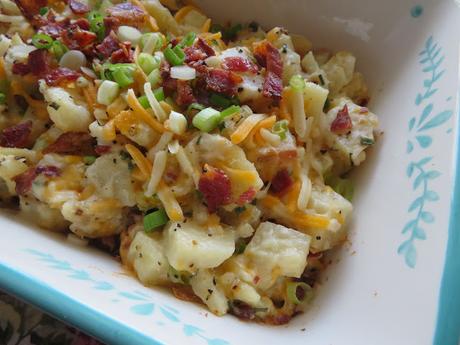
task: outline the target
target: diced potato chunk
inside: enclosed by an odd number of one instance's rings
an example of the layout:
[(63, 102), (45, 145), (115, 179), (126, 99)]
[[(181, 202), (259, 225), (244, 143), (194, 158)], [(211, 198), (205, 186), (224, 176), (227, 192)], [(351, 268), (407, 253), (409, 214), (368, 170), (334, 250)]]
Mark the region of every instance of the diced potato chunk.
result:
[(258, 273), (260, 280), (256, 285), (263, 289), (269, 288), (278, 276), (296, 277), (300, 277), (307, 264), (307, 259), (311, 237), (295, 230), (276, 224), (269, 222), (264, 222), (259, 225), (254, 236), (246, 248), (244, 255), (250, 259)]
[(331, 218), (331, 224), (328, 229), (315, 229), (311, 228), (305, 231), (312, 237), (311, 246), (313, 252), (321, 251), (330, 249), (346, 238), (346, 227), (341, 224), (345, 224), (352, 211), (352, 204), (347, 200), (328, 186), (313, 185), (312, 194), (308, 205), (308, 209), (312, 209), (319, 214), (325, 215)]
[(13, 176), (14, 177), (26, 171), (28, 167), (25, 162), (25, 159), (17, 159), (17, 157), (13, 155), (0, 155), (0, 178), (3, 179), (7, 187), (9, 195), (16, 195), (15, 188), (16, 184), (13, 180)]
[(355, 67), (356, 59), (350, 52), (342, 51), (333, 56), (327, 63), (322, 66), (322, 68), (326, 73), (328, 79), (330, 83), (329, 88), (332, 94), (336, 94), (346, 85), (352, 80), (353, 75)]
[(20, 214), (25, 218), (31, 221), (35, 224), (41, 227), (49, 230), (58, 232), (66, 230), (68, 228), (69, 224), (64, 218), (58, 209), (52, 209), (46, 204), (29, 195), (25, 195), (20, 197)]
[(224, 293), (221, 288), (217, 285), (216, 278), (213, 273), (209, 270), (204, 269), (200, 269), (195, 276), (191, 278), (190, 283), (195, 294), (207, 305), (211, 312), (217, 315), (223, 315), (227, 313), (228, 309), (228, 301)]
[(111, 198), (107, 199), (92, 196), (85, 200), (70, 200), (65, 202), (62, 206), (61, 212), (65, 219), (71, 222), (70, 229), (73, 232), (82, 237), (96, 238), (119, 234), (126, 225), (127, 220), (126, 216), (126, 212), (117, 201)]
[(305, 113), (309, 116), (320, 116), (323, 112), (324, 105), (328, 96), (329, 92), (328, 90), (316, 84), (311, 82), (307, 82), (304, 91), (304, 99)]
[(189, 219), (183, 222), (170, 222), (164, 231), (166, 237), (165, 250), (166, 255), (170, 263), (176, 270), (194, 272), (198, 269), (203, 268), (211, 268), (219, 266), (221, 263), (232, 255), (235, 249), (234, 238), (234, 234), (232, 230), (215, 229), (208, 231)]
[(262, 298), (258, 293), (254, 287), (243, 281), (233, 272), (227, 272), (219, 277), (219, 281), (225, 288), (228, 296), (232, 296), (230, 298), (242, 301), (252, 306), (257, 306)]
[(166, 257), (164, 254), (161, 239), (157, 234), (148, 235), (143, 231), (136, 232), (136, 234), (130, 246), (128, 254), (128, 262), (134, 269), (141, 282), (147, 285), (157, 285), (165, 283), (169, 280), (167, 276), (169, 265)]
[(111, 153), (103, 155), (96, 159), (94, 163), (87, 168), (86, 175), (89, 182), (96, 187), (97, 194), (105, 198), (116, 198), (121, 202), (123, 206), (135, 206), (135, 197), (131, 181), (131, 177), (127, 161), (122, 159), (118, 153)]
[(66, 132), (69, 131), (86, 131), (89, 125), (92, 121), (91, 115), (86, 107), (82, 105), (76, 104), (72, 96), (64, 89), (57, 87), (47, 87), (44, 82), (40, 84), (40, 89), (43, 94), (48, 105), (47, 109), (51, 119), (55, 123), (56, 127)]

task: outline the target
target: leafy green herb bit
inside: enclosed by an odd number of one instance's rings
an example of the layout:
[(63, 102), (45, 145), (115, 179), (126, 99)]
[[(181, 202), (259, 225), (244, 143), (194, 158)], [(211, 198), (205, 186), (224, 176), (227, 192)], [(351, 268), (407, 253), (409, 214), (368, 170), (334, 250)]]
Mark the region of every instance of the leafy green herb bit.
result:
[(376, 142), (371, 138), (365, 137), (361, 137), (360, 140), (361, 145), (365, 145), (369, 146), (374, 144)]

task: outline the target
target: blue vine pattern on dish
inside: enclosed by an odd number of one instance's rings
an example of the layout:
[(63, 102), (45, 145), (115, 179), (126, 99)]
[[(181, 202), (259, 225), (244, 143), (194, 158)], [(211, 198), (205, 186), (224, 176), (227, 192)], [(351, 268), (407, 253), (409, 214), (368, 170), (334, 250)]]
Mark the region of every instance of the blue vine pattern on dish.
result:
[[(112, 302), (122, 301), (130, 305), (129, 310), (136, 315), (145, 316), (161, 316), (163, 321), (157, 321), (157, 325), (162, 325), (166, 322), (177, 324), (181, 329), (185, 336), (190, 337), (194, 336), (202, 339), (209, 345), (229, 345), (228, 341), (218, 338), (211, 338), (207, 336), (204, 330), (188, 323), (183, 323), (180, 319), (180, 312), (176, 309), (168, 305), (157, 303), (153, 303), (150, 296), (140, 291), (123, 291), (117, 288), (111, 283), (101, 280), (96, 279), (87, 271), (73, 267), (69, 262), (54, 257), (53, 255), (33, 249), (25, 249), (26, 252), (30, 254), (50, 268), (62, 271), (69, 278), (86, 282), (95, 290), (104, 291), (106, 295), (110, 297)], [(108, 295), (109, 291), (112, 295)]]
[[(432, 98), (438, 91), (437, 84), (441, 79), (446, 71), (441, 67), (445, 57), (442, 53), (442, 47), (433, 41), (433, 37), (429, 37), (426, 42), (423, 51), (419, 54), (422, 71), (427, 76), (423, 83), (423, 91), (417, 94), (415, 100), (415, 105), (420, 112), (418, 116), (411, 117), (408, 122), (409, 134), (406, 151), (410, 158), (406, 171), (406, 175), (412, 182), (412, 190), (418, 194), (408, 207), (408, 212), (411, 217), (403, 227), (402, 234), (409, 237), (398, 247), (398, 254), (403, 255), (406, 264), (411, 268), (416, 267), (417, 257), (416, 240), (421, 241), (427, 238), (425, 227), (435, 222), (435, 215), (429, 211), (429, 204), (439, 200), (439, 194), (430, 187), (431, 182), (441, 176), (440, 172), (429, 167), (429, 163), (433, 161), (433, 156), (428, 154), (426, 150), (432, 145), (433, 141), (430, 131), (444, 124), (452, 117), (453, 110), (436, 111)], [(415, 153), (420, 151), (419, 158), (415, 158)]]

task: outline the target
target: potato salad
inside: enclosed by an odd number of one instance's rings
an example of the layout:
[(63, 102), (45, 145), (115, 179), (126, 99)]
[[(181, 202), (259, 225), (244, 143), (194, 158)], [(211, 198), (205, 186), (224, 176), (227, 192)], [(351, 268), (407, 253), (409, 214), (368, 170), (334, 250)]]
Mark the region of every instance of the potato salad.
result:
[(239, 318), (278, 325), (283, 324), (308, 307), (318, 283), (318, 275), (325, 267), (324, 254), (342, 244), (347, 239), (347, 224), (351, 216), (353, 187), (347, 174), (365, 161), (367, 150), (373, 145), (379, 120), (366, 106), (369, 96), (363, 76), (355, 70), (356, 58), (348, 51), (315, 50), (305, 37), (290, 33), (280, 26), (268, 30), (255, 23), (215, 23), (200, 9), (192, 5), (178, 6), (175, 1), (143, 0), (0, 0), (0, 197), (2, 206), (13, 208), (40, 227), (63, 233), (74, 242), (94, 245), (111, 253), (146, 286), (167, 286), (177, 298), (201, 304), (216, 315), (233, 314)]

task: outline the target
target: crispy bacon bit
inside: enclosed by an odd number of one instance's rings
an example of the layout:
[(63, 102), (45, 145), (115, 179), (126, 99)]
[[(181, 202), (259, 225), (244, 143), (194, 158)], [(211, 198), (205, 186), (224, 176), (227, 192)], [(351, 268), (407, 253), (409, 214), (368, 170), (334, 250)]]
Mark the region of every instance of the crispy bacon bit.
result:
[(211, 56), (215, 56), (215, 52), (213, 48), (207, 44), (207, 43), (203, 38), (199, 37), (196, 44), (207, 56), (207, 57)]
[(252, 201), (254, 198), (256, 194), (256, 190), (252, 187), (250, 187), (247, 191), (241, 194), (238, 199), (237, 202), (238, 205), (243, 205)]
[(36, 15), (39, 14), (39, 9), (47, 5), (47, 0), (14, 0), (14, 1), (21, 11), (26, 18), (31, 19)]
[(230, 180), (224, 171), (205, 164), (204, 171), (201, 176), (199, 182), (198, 187), (199, 191), (203, 194), (204, 199), (207, 205), (209, 212), (215, 212), (219, 206), (224, 205), (230, 203), (231, 197), (231, 184)]
[(90, 9), (87, 5), (76, 0), (69, 0), (69, 6), (73, 13), (78, 14), (84, 14), (90, 11)]
[(106, 34), (108, 34), (112, 31), (116, 31), (121, 24), (119, 20), (117, 18), (113, 17), (106, 17), (104, 18), (104, 22), (105, 30)]
[(42, 174), (46, 176), (47, 177), (55, 177), (59, 176), (61, 172), (59, 168), (55, 166), (49, 165), (45, 165), (47, 166), (37, 166), (35, 170), (35, 171), (37, 175)]
[(227, 57), (223, 59), (223, 64), (222, 66), (224, 69), (236, 72), (250, 72), (255, 73), (258, 71), (258, 67), (252, 62), (246, 58), (240, 57)]
[(42, 153), (54, 153), (70, 155), (78, 155), (82, 156), (89, 155), (95, 155), (95, 148), (96, 140), (87, 133), (83, 132), (66, 132), (58, 137), (56, 141), (44, 149)]
[(293, 181), (289, 174), (288, 170), (287, 169), (283, 169), (277, 172), (277, 173), (272, 180), (270, 190), (274, 193), (279, 194), (283, 194), (287, 192), (293, 183)]
[(49, 165), (39, 166), (30, 168), (23, 173), (13, 178), (16, 183), (15, 191), (19, 195), (24, 195), (32, 189), (32, 184), (36, 177), (42, 174), (48, 177), (55, 177), (59, 176), (61, 172), (59, 168), (55, 166)]
[(12, 67), (12, 73), (15, 74), (23, 76), (29, 73), (30, 73), (30, 68), (28, 64), (24, 63), (14, 63)]
[(263, 89), (263, 94), (265, 97), (272, 98), (277, 100), (281, 99), (282, 89), (283, 91), (282, 78), (283, 66), (280, 53), (277, 48), (272, 45), (271, 43), (267, 43), (266, 67), (267, 71), (264, 82)]
[(222, 93), (231, 96), (235, 95), (237, 92), (236, 84), (242, 81), (242, 78), (230, 71), (215, 68), (211, 68), (206, 71), (205, 78), (206, 83), (208, 90), (215, 91), (213, 92)]
[(52, 37), (52, 38), (56, 38), (60, 37), (62, 33), (65, 29), (66, 25), (68, 25), (68, 21), (58, 22), (54, 22), (50, 21), (45, 25), (40, 27), (38, 31), (38, 32), (46, 34)]
[(88, 20), (85, 18), (78, 18), (72, 23), (84, 30), (88, 30), (90, 29), (90, 25)]
[(28, 60), (28, 64), (30, 72), (37, 76), (39, 76), (47, 73), (49, 69), (50, 60), (46, 49), (38, 49), (29, 53)]
[(266, 67), (267, 46), (267, 43), (266, 41), (262, 41), (255, 44), (253, 52), (254, 56), (256, 59), (258, 64), (263, 67)]
[(48, 86), (55, 86), (65, 84), (76, 80), (81, 74), (77, 72), (67, 68), (63, 67), (59, 67), (59, 68), (53, 70), (45, 76), (45, 80)]
[(186, 47), (184, 50), (185, 56), (186, 54), (185, 61), (187, 63), (189, 63), (198, 61), (206, 59), (207, 57), (206, 53), (200, 49), (195, 46), (190, 46), (192, 47)]
[(264, 40), (264, 42), (257, 44), (254, 50), (254, 55), (258, 62), (261, 66), (266, 67), (266, 73), (264, 81), (263, 90), (263, 96), (269, 98), (277, 100), (281, 99), (282, 88), (283, 90), (282, 79), (283, 66), (281, 56), (277, 48), (273, 46), (270, 42)]
[(94, 150), (96, 154), (101, 155), (105, 154), (111, 151), (111, 146), (107, 145), (97, 145)]
[(32, 121), (28, 121), (26, 122), (20, 123), (16, 125), (3, 129), (0, 134), (0, 146), (4, 147), (17, 148), (22, 148), (26, 147), (32, 127)]
[(132, 49), (131, 51), (131, 43), (129, 42), (124, 42), (119, 44), (120, 47), (121, 48), (112, 53), (111, 58), (111, 62), (114, 63), (130, 63), (134, 61)]
[(352, 122), (349, 113), (347, 105), (344, 105), (344, 106), (337, 114), (336, 118), (331, 124), (330, 130), (334, 133), (339, 135), (348, 133), (351, 129), (352, 127)]
[(161, 63), (160, 68), (160, 73), (162, 80), (162, 85), (166, 94), (170, 94), (174, 92), (176, 90), (177, 86), (177, 79), (175, 79), (171, 78), (170, 73), (170, 67), (171, 67), (167, 61), (163, 60)]
[(109, 16), (115, 17), (121, 24), (130, 25), (139, 25), (143, 23), (146, 17), (146, 13), (138, 7), (128, 2), (124, 3), (121, 3), (111, 7), (106, 10)]
[(85, 30), (81, 29), (77, 24), (71, 24), (68, 28), (61, 33), (61, 37), (63, 42), (69, 49), (73, 49), (82, 50), (87, 47), (93, 44), (97, 39), (97, 37), (95, 33)]
[(194, 97), (192, 88), (191, 87), (187, 81), (182, 80), (178, 80), (177, 83), (177, 96), (176, 101), (178, 105), (188, 105), (196, 101), (195, 97)]
[(115, 33), (112, 30), (108, 36), (104, 38), (104, 39), (100, 44), (96, 46), (96, 50), (100, 55), (101, 53), (102, 57), (107, 58), (111, 56), (111, 54), (120, 48), (119, 43), (119, 41)]
[(20, 195), (24, 195), (31, 189), (33, 180), (37, 177), (36, 173), (35, 168), (29, 168), (29, 169), (13, 178), (13, 179), (16, 183), (16, 185), (15, 189), (17, 194)]

